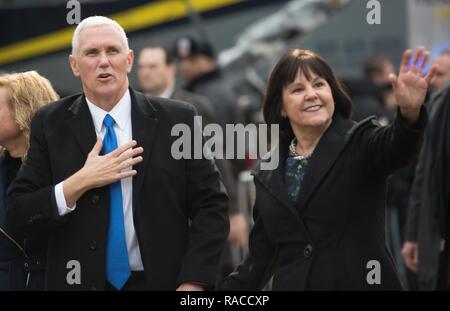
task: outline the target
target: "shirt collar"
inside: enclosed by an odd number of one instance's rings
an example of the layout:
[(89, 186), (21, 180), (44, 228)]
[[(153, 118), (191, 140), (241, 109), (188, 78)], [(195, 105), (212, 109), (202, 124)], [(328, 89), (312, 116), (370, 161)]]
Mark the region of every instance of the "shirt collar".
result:
[(106, 114), (110, 114), (115, 121), (117, 125), (121, 130), (125, 129), (128, 124), (128, 120), (130, 120), (131, 112), (131, 99), (129, 90), (128, 88), (124, 95), (114, 107), (111, 111), (108, 112), (100, 108), (93, 103), (86, 97), (86, 101), (92, 117), (95, 128), (98, 133), (102, 131), (103, 121), (106, 115)]
[(164, 98), (169, 98), (173, 95), (174, 91), (174, 87), (170, 87), (166, 89), (163, 93), (158, 96)]

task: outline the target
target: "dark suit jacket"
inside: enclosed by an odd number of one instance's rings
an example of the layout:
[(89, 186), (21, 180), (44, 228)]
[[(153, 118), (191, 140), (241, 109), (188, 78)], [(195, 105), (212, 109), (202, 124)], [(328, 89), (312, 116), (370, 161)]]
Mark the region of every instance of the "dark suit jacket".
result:
[[(138, 173), (133, 179), (133, 218), (147, 280), (151, 290), (174, 290), (182, 282), (192, 281), (203, 283), (209, 287), (213, 286), (216, 275), (219, 258), (228, 232), (228, 199), (213, 162), (208, 160), (175, 160), (171, 155), (171, 145), (178, 137), (171, 137), (171, 129), (175, 123), (185, 123), (193, 130), (194, 109), (190, 105), (176, 101), (146, 96), (130, 89), (132, 105), (131, 114), (133, 138), (144, 148), (143, 161), (134, 167)], [(10, 229), (23, 235), (36, 235), (45, 230), (50, 230), (47, 271), (47, 288), (51, 290), (101, 290), (105, 288), (105, 258), (108, 221), (108, 186), (87, 191), (78, 201), (75, 211), (63, 217), (59, 217), (54, 194), (54, 186), (81, 169), (96, 140), (95, 129), (84, 96), (74, 95), (58, 101), (39, 110), (32, 121), (29, 154), (8, 193), (7, 206), (7, 219)], [(78, 260), (81, 268), (81, 285), (68, 285), (66, 278), (70, 269), (65, 265), (72, 260)]]
[(441, 240), (445, 234), (445, 211), (448, 205), (445, 187), (445, 145), (448, 110), (450, 102), (450, 84), (430, 98), (427, 106), (430, 112), (430, 124), (426, 129), (423, 143), (416, 167), (414, 180), (411, 192), (405, 240), (419, 242), (419, 268), (418, 277), (419, 289), (428, 290), (436, 289), (438, 279), (439, 263), (441, 251), (440, 246)]
[[(173, 92), (171, 99), (174, 99), (187, 102), (193, 105), (196, 109), (199, 115), (202, 116), (202, 124), (203, 128), (209, 124), (217, 122), (217, 116), (213, 107), (208, 98), (184, 90), (178, 89)], [(221, 174), (223, 182), (226, 188), (230, 201), (229, 208), (230, 206), (230, 213), (239, 212), (237, 200), (237, 184), (234, 176), (231, 162), (226, 159), (216, 159), (215, 162)]]
[(6, 190), (16, 175), (22, 162), (20, 158), (12, 158), (6, 150), (0, 157), (0, 213), (3, 217), (0, 217), (0, 291), (5, 290), (44, 290), (44, 274), (46, 246), (46, 238), (31, 238), (24, 240), (18, 239), (6, 230), (4, 221), (5, 207), (4, 199)]
[[(315, 150), (307, 167), (297, 203), (293, 203), (288, 197), (284, 183), (284, 169), (289, 141), (280, 141), (280, 164), (277, 169), (272, 171), (256, 169), (254, 176), (256, 195), (254, 210), (255, 223), (250, 235), (249, 255), (242, 265), (224, 281), (223, 289), (261, 289), (273, 274), (273, 290), (326, 290), (349, 289), (401, 289), (393, 261), (385, 243), (384, 219), (385, 211), (380, 201), (384, 196), (386, 178), (391, 171), (407, 163), (416, 151), (422, 131), (409, 128), (404, 119), (398, 118), (392, 126), (380, 127), (372, 117), (357, 123), (335, 115), (331, 125), (324, 134)], [(381, 284), (368, 285), (367, 277), (373, 266), (366, 267), (371, 260), (379, 261)], [(423, 128), (426, 118), (423, 110), (418, 127)]]
[(222, 72), (218, 69), (214, 69), (213, 71), (202, 75), (189, 82), (186, 86), (186, 90), (199, 95), (206, 97), (214, 107), (214, 110), (218, 118), (216, 122), (224, 129), (226, 128), (226, 124), (235, 124), (243, 121), (243, 117), (237, 106), (237, 97), (233, 89), (226, 79)]

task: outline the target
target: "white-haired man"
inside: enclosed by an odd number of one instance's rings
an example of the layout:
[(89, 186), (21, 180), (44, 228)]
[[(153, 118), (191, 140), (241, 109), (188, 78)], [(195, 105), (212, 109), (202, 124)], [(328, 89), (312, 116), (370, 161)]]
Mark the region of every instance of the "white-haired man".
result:
[(171, 136), (171, 127), (178, 122), (193, 127), (195, 111), (191, 106), (176, 101), (146, 96), (129, 88), (128, 76), (134, 56), (122, 27), (113, 20), (103, 17), (89, 17), (80, 23), (74, 33), (70, 63), (73, 73), (81, 79), (84, 94), (69, 96), (38, 112), (32, 122), (30, 148), (27, 159), (10, 189), (7, 201), (7, 218), (12, 230), (24, 235), (49, 234), (47, 277), (47, 289), (54, 290), (176, 290), (199, 290), (211, 288), (215, 280), (219, 258), (228, 233), (228, 199), (214, 163), (205, 159), (195, 160), (175, 160), (171, 155), (171, 144), (177, 138)]

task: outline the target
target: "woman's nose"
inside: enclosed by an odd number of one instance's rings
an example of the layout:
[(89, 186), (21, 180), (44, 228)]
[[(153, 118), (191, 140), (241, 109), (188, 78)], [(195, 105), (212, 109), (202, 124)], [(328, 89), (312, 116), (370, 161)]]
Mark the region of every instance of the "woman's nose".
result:
[(316, 90), (312, 87), (307, 87), (306, 89), (305, 98), (308, 99), (313, 99), (317, 97), (317, 95)]

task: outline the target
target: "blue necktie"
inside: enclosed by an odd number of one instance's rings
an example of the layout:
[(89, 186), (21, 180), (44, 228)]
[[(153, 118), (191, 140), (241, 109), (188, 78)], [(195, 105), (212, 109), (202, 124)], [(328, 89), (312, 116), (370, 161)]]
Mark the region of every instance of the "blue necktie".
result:
[[(120, 180), (110, 185), (110, 210), (109, 225), (107, 243), (106, 270), (106, 278), (116, 289), (120, 290), (131, 275), (128, 256), (125, 233), (123, 209), (122, 204), (122, 196), (121, 183)], [(102, 154), (107, 154), (117, 149), (118, 145), (114, 129), (114, 120), (108, 113), (104, 119), (103, 123), (106, 128), (106, 133), (103, 140), (103, 145)]]

